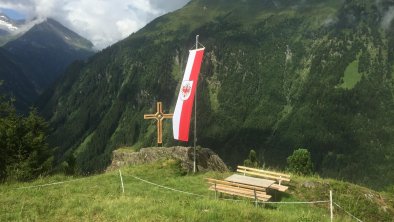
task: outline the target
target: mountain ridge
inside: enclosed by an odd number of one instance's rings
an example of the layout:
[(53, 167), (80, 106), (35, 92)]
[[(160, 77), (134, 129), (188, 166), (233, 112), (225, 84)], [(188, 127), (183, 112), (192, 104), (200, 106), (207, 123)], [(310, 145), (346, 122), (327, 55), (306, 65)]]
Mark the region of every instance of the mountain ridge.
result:
[[(9, 58), (12, 58), (13, 64), (18, 66), (16, 73), (24, 73), (10, 78), (12, 71), (0, 70), (0, 79), (5, 80), (4, 87), (8, 93), (12, 94), (16, 97), (16, 101), (20, 100), (24, 102), (17, 106), (17, 109), (26, 111), (33, 104), (40, 94), (50, 86), (61, 74), (69, 64), (76, 60), (83, 60), (94, 54), (92, 43), (62, 25), (58, 22), (50, 18), (40, 23), (35, 25), (30, 29), (14, 39), (2, 46), (2, 50), (6, 50)], [(18, 87), (12, 87), (18, 85), (18, 81), (23, 82), (29, 81), (29, 85), (34, 87), (27, 89), (29, 92), (22, 90)], [(2, 66), (0, 69), (6, 68)]]

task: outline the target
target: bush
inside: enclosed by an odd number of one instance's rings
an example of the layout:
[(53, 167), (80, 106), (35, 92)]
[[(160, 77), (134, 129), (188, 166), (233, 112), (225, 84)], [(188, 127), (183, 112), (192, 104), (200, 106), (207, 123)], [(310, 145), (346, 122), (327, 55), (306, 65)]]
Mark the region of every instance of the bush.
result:
[(260, 167), (260, 163), (257, 159), (257, 157), (256, 152), (252, 149), (251, 149), (249, 154), (248, 159), (244, 160), (244, 166), (257, 168)]
[(313, 165), (310, 152), (306, 149), (304, 149), (300, 148), (300, 149), (295, 150), (292, 155), (287, 158), (288, 170), (299, 175), (311, 175), (313, 172)]

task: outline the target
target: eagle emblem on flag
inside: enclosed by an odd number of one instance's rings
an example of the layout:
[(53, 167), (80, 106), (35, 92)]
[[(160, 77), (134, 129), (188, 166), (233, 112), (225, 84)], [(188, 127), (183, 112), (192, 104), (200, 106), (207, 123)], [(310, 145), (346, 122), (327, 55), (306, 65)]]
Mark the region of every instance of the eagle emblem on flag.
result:
[(187, 80), (186, 80), (182, 82), (181, 89), (181, 98), (183, 101), (188, 100), (191, 94), (193, 85), (193, 81)]

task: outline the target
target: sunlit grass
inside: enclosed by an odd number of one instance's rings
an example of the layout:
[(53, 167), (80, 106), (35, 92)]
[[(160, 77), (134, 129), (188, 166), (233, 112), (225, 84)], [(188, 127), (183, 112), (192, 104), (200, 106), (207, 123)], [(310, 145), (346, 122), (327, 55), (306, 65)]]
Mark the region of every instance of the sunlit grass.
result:
[[(122, 168), (122, 172), (125, 190), (123, 195), (120, 183), (119, 171), (115, 171), (100, 175), (77, 179), (72, 177), (56, 176), (45, 178), (29, 183), (21, 183), (4, 185), (0, 186), (0, 221), (329, 221), (329, 212), (327, 204), (320, 205), (304, 204), (292, 205), (260, 204), (257, 208), (250, 199), (241, 199), (228, 196), (220, 196), (221, 199), (215, 199), (215, 193), (208, 190), (208, 185), (204, 179), (208, 177), (223, 178), (231, 174), (212, 172), (194, 175), (185, 175), (179, 168), (176, 161), (165, 161), (151, 165)], [(72, 181), (67, 183), (57, 185), (25, 189), (17, 188), (55, 182), (58, 181)], [(284, 195), (281, 201), (299, 201), (302, 196), (294, 192), (298, 195)], [(135, 178), (141, 178), (152, 183), (178, 190), (192, 193), (197, 195), (187, 194), (166, 189), (142, 181)], [(342, 214), (336, 214), (336, 221), (352, 221)], [(314, 197), (318, 199), (327, 195), (323, 193)]]
[(357, 59), (350, 64), (348, 66), (345, 71), (343, 79), (343, 83), (339, 86), (342, 88), (347, 89), (351, 89), (361, 80), (362, 74), (358, 72), (358, 67), (359, 63)]

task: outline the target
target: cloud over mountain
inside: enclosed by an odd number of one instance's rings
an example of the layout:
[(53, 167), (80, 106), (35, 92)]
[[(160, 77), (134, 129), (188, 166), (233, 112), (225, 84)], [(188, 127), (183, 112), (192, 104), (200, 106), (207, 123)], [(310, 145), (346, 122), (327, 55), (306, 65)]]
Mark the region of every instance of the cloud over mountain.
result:
[(16, 10), (25, 14), (27, 19), (38, 18), (39, 20), (49, 17), (53, 18), (92, 41), (99, 50), (121, 39), (126, 37), (139, 29), (156, 17), (181, 7), (186, 4), (189, 0), (173, 0), (169, 1), (157, 0), (110, 0), (112, 1), (101, 0), (5, 0), (0, 1), (0, 8), (8, 8)]

